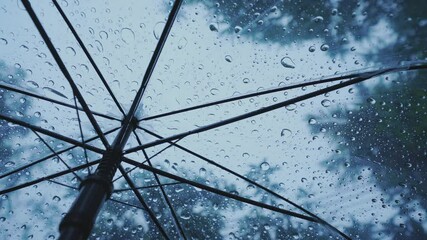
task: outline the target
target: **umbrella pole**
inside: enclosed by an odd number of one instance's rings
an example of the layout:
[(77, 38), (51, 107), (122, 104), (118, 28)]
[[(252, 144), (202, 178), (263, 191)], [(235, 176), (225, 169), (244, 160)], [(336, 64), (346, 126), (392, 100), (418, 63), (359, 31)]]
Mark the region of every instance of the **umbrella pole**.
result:
[(59, 239), (62, 240), (80, 240), (87, 239), (94, 225), (98, 214), (104, 203), (110, 196), (113, 190), (113, 185), (112, 181), (120, 163), (121, 163), (123, 154), (123, 148), (128, 139), (131, 132), (135, 129), (137, 122), (137, 118), (131, 118), (133, 119), (126, 124), (122, 125), (121, 129), (110, 149), (105, 152), (94, 174), (90, 175), (80, 183), (80, 190), (79, 194), (75, 200), (67, 214), (63, 218), (59, 227), (60, 234)]

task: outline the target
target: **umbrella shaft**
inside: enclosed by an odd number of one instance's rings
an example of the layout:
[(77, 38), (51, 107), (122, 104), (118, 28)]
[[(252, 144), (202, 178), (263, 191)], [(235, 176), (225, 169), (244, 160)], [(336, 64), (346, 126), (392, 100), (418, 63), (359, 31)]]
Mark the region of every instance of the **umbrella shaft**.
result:
[(66, 215), (61, 222), (60, 227), (60, 240), (80, 240), (87, 239), (92, 229), (99, 211), (102, 207), (104, 202), (108, 198), (110, 190), (106, 186), (101, 178), (88, 178), (81, 188), (79, 195)]

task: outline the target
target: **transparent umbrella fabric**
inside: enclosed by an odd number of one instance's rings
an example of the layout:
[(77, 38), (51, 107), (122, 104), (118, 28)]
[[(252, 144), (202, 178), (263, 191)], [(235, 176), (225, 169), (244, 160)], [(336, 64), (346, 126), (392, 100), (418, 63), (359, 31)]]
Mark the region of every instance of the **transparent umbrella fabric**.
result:
[[(427, 34), (427, 17), (424, 3), (385, 1), (324, 1), (317, 3), (310, 1), (183, 1), (137, 110), (138, 125), (124, 147), (122, 167), (114, 176), (114, 191), (102, 209), (89, 239), (157, 239), (167, 237), (173, 239), (235, 239), (406, 239), (423, 238), (427, 235), (425, 183), (426, 131), (426, 87), (424, 70), (412, 70), (426, 66), (426, 51), (423, 41)], [(59, 238), (58, 225), (78, 194), (79, 182), (95, 170), (105, 147), (98, 135), (101, 130), (111, 145), (141, 84), (174, 2), (170, 1), (58, 1), (59, 7), (67, 17), (93, 61), (89, 59), (55, 4), (49, 1), (32, 1), (32, 6), (98, 124), (99, 130), (83, 110), (76, 112), (76, 108), (84, 108), (54, 59), (21, 2), (9, 0), (0, 3), (0, 65), (2, 157), (0, 161), (0, 191), (29, 183), (27, 187), (1, 194), (0, 203), (0, 233), (5, 239)], [(348, 76), (334, 81), (310, 82), (342, 76)], [(226, 101), (247, 94), (251, 97)], [(197, 109), (185, 109), (211, 102)], [(24, 123), (41, 128), (31, 130)], [(66, 137), (60, 140), (51, 131)], [(28, 92), (44, 98), (28, 96)], [(36, 182), (47, 175), (53, 177)]]

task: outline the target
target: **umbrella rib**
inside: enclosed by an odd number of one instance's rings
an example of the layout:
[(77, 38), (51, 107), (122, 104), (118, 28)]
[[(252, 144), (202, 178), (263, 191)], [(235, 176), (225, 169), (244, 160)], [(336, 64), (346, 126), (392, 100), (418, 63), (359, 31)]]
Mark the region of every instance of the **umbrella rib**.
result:
[(69, 169), (53, 174), (43, 177), (39, 178), (35, 180), (31, 181), (6, 189), (0, 191), (0, 195), (6, 194), (10, 192), (16, 191), (39, 183), (45, 181), (65, 175), (82, 169), (99, 163), (100, 161), (101, 160), (96, 160), (89, 163), (90, 164), (85, 164)]
[[(5, 83), (0, 83), (0, 88), (26, 95), (32, 97), (47, 101), (53, 103), (64, 106), (69, 108), (76, 109), (73, 105), (62, 102), (54, 99), (39, 95), (25, 89), (18, 88), (17, 86), (13, 86)], [(121, 120), (108, 115), (92, 111), (93, 114), (104, 118), (117, 121), (121, 121)], [(79, 107), (77, 109), (82, 111), (83, 109)]]
[(149, 63), (145, 72), (141, 85), (138, 90), (133, 101), (131, 106), (122, 124), (122, 128), (115, 140), (115, 141), (120, 144), (115, 147), (122, 149), (126, 143), (124, 140), (126, 134), (130, 132), (130, 128), (133, 127), (132, 121), (134, 121), (136, 117), (136, 113), (144, 93), (155, 67), (167, 38), (177, 15), (182, 2), (182, 0), (175, 0), (165, 26), (163, 30), (160, 38), (152, 55)]
[(250, 199), (224, 191), (193, 181), (189, 180), (167, 172), (149, 166), (130, 159), (125, 157), (124, 158), (124, 162), (128, 163), (143, 169), (163, 176), (180, 182), (188, 184), (200, 189), (213, 193), (220, 195), (224, 197), (232, 199), (255, 206), (294, 217), (312, 222), (316, 222), (319, 223), (319, 221), (315, 218), (287, 210), (283, 209), (270, 205)]
[(126, 172), (122, 165), (120, 163), (119, 168), (119, 169), (121, 173), (124, 177), (126, 181), (132, 189), (135, 195), (138, 199), (141, 204), (147, 211), (149, 215), (155, 224), (158, 228), (160, 232), (165, 239), (169, 239), (164, 229), (159, 221), (156, 217), (153, 211), (149, 208), (147, 204), (143, 198), (141, 194), (136, 188), (133, 181), (131, 179)]
[(84, 143), (82, 143), (71, 138), (62, 135), (55, 132), (50, 131), (37, 126), (35, 126), (26, 122), (9, 117), (2, 114), (0, 114), (0, 119), (5, 120), (12, 123), (28, 128), (32, 130), (49, 136), (80, 147), (85, 147), (90, 150), (99, 153), (104, 153), (104, 150), (98, 148)]
[[(165, 189), (163, 187), (157, 174), (155, 173), (153, 173), (153, 174), (158, 185), (162, 193), (164, 199), (169, 208), (176, 225), (177, 225), (179, 231), (182, 237), (186, 240), (187, 238), (181, 225), (178, 218), (175, 210), (169, 198), (166, 193)], [(142, 150), (147, 163), (152, 167), (153, 167), (151, 163), (150, 159), (145, 150)], [(142, 143), (140, 139), (135, 130), (133, 132), (135, 136), (138, 143), (139, 144), (141, 145)], [(171, 143), (168, 147), (172, 146)], [(163, 149), (164, 150), (168, 148)]]
[[(310, 81), (304, 81), (293, 84), (282, 86), (272, 88), (264, 90), (240, 95), (206, 103), (189, 107), (176, 110), (147, 117), (137, 120), (142, 121), (150, 120), (172, 115), (186, 112), (199, 109), (216, 105), (226, 103), (243, 99), (251, 97), (256, 97), (261, 96), (267, 94), (283, 91), (319, 84), (327, 83), (335, 81), (348, 79), (358, 77), (362, 75), (369, 74), (373, 74), (379, 70), (373, 70), (371, 71), (355, 73), (344, 73), (340, 76), (335, 76), (323, 77), (319, 79)], [(389, 70), (397, 71), (402, 70), (401, 67), (391, 67), (382, 70), (390, 69)]]
[(88, 59), (107, 90), (110, 95), (118, 108), (123, 115), (125, 115), (125, 113), (123, 109), (112, 91), (103, 75), (92, 57), (83, 42), (73, 26), (60, 6), (56, 0), (53, 0), (53, 3), (64, 20), (79, 44)]
[(72, 78), (65, 65), (54, 46), (48, 35), (37, 16), (34, 11), (29, 1), (30, 0), (21, 0), (23, 4), (29, 15), (47, 46), (48, 49), (51, 53), (59, 68), (69, 83), (75, 95), (78, 99), (83, 109), (97, 134), (99, 135), (100, 139), (106, 148), (109, 148), (110, 146), (107, 140), (103, 134), (101, 129), (98, 123), (92, 113), (88, 105), (84, 99), (78, 88), (76, 84)]
[[(177, 226), (183, 238), (186, 240), (187, 238), (181, 225), (178, 218), (175, 210), (169, 198), (166, 193), (165, 189), (163, 187), (157, 174), (155, 173), (153, 173), (153, 174), (158, 185), (167, 204), (174, 219), (175, 223)], [(142, 151), (146, 160), (151, 167), (153, 167), (149, 157), (146, 152), (144, 148)], [(133, 132), (135, 136), (138, 143), (139, 144), (141, 145), (142, 143), (140, 139), (135, 130)], [(171, 146), (172, 146), (172, 144), (168, 145)]]
[(61, 186), (75, 190), (79, 190), (78, 189), (77, 187), (73, 187), (69, 185), (62, 183), (52, 180), (46, 180), (53, 183), (54, 183), (58, 185), (62, 185)]
[(147, 210), (141, 207), (128, 203), (118, 200), (110, 198), (109, 200), (113, 202), (115, 202), (123, 205), (128, 206), (139, 209), (144, 211), (148, 211)]
[[(152, 156), (147, 159), (150, 160), (152, 159), (163, 152), (169, 148), (173, 146), (174, 145), (169, 144), (169, 145), (165, 147), (156, 153)], [(118, 176), (115, 180), (114, 178), (113, 183), (117, 181), (118, 180), (124, 176), (122, 175), (120, 176)], [(138, 167), (133, 167), (133, 168), (125, 172), (127, 173), (131, 172)], [(178, 139), (173, 143), (177, 143), (177, 142), (182, 139)], [(142, 162), (143, 164), (147, 162), (147, 160), (146, 160)]]
[[(146, 186), (142, 187), (138, 187), (134, 188), (139, 190), (141, 189), (145, 189), (154, 188), (162, 186), (168, 186), (181, 184), (183, 183), (178, 182), (174, 182), (172, 183), (166, 183), (158, 185), (157, 184), (155, 185)], [(127, 191), (134, 190), (131, 188), (125, 188), (121, 189), (117, 189), (112, 192), (115, 193)]]
[[(35, 135), (40, 139), (57, 158), (65, 165), (68, 170), (72, 169), (71, 168), (60, 156), (45, 140), (41, 137), (41, 135), (36, 132), (37, 131), (32, 130)], [(72, 172), (75, 177), (80, 181), (82, 181), (82, 179), (74, 172)], [(86, 163), (88, 163), (87, 161)]]
[[(27, 164), (11, 171), (4, 174), (0, 176), (0, 179), (2, 179), (17, 172), (21, 171), (32, 166), (42, 162), (50, 158), (55, 156), (55, 154), (51, 154), (42, 158)], [(57, 154), (61, 154), (68, 151), (73, 149), (77, 147), (78, 146), (73, 146), (68, 148), (67, 148), (57, 152)], [(106, 135), (107, 135), (119, 129), (120, 128), (115, 128), (111, 130), (104, 133)], [(98, 136), (94, 137), (93, 137), (87, 140), (85, 143), (92, 141), (98, 138)]]
[[(74, 99), (74, 103), (76, 107), (76, 112), (78, 120), (79, 125), (79, 129), (82, 141), (83, 144), (84, 141), (84, 137), (82, 129), (80, 115), (78, 110), (77, 109), (77, 101), (75, 96)], [(84, 149), (85, 160), (87, 164), (88, 162), (88, 157), (86, 148), (84, 146), (83, 151)], [(87, 169), (90, 176), (91, 172), (91, 171), (89, 167)]]
[[(284, 197), (272, 190), (246, 177), (220, 164), (201, 155), (191, 150), (173, 142), (168, 142), (172, 145), (206, 162), (227, 172), (233, 175), (242, 179), (247, 182), (252, 184), (257, 187), (288, 203), (314, 218), (315, 218), (329, 229), (337, 233), (347, 239), (351, 238), (330, 224), (313, 213), (290, 200)], [(153, 136), (157, 137), (157, 138), (161, 139), (163, 138), (159, 135), (146, 129), (138, 127)]]
[[(384, 70), (380, 70), (370, 74), (362, 75), (352, 79), (315, 91), (287, 100), (259, 109), (230, 118), (211, 124), (200, 127), (195, 129), (158, 140), (153, 141), (142, 145), (125, 150), (124, 153), (126, 154), (134, 152), (173, 140), (181, 138), (198, 133), (206, 131), (236, 122), (252, 117), (275, 110), (289, 105), (321, 95), (325, 93), (333, 91), (351, 85), (361, 82), (376, 76), (395, 71), (395, 69), (386, 69)], [(427, 69), (427, 64), (407, 66), (402, 70)]]

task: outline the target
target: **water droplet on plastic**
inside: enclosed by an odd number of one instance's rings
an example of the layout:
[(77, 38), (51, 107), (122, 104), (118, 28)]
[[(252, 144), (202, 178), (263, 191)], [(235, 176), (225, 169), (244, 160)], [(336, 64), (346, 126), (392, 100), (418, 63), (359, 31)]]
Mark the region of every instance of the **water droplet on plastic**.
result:
[(157, 22), (154, 27), (153, 32), (154, 36), (158, 41), (160, 37), (162, 32), (165, 25), (165, 22)]
[(4, 166), (7, 167), (11, 167), (15, 166), (15, 162), (9, 161), (7, 162), (6, 162)]
[(187, 43), (187, 39), (184, 37), (182, 37), (178, 42), (178, 49), (184, 49), (182, 48), (186, 47)]
[(325, 51), (329, 50), (329, 45), (325, 44), (322, 44), (320, 48), (322, 50), (320, 51)]
[(207, 172), (205, 168), (200, 168), (199, 170), (199, 174), (201, 177), (205, 177), (206, 176), (206, 172)]
[(123, 28), (121, 31), (121, 33), (122, 41), (126, 43), (126, 44), (130, 44), (135, 39), (135, 35), (133, 31), (131, 29), (127, 28)]
[(58, 202), (62, 199), (60, 197), (56, 196), (55, 196), (51, 199), (55, 202)]
[(244, 78), (243, 81), (243, 83), (249, 83), (250, 82), (249, 78)]
[(104, 31), (100, 31), (99, 34), (100, 39), (104, 39), (102, 40), (108, 39), (108, 33)]
[(74, 48), (70, 47), (66, 47), (66, 51), (69, 55), (74, 56), (76, 55), (76, 50), (75, 52)]
[(325, 107), (329, 107), (331, 105), (331, 101), (327, 99), (325, 99), (321, 101), (321, 105)]
[(237, 25), (234, 29), (234, 32), (237, 33), (241, 32), (242, 31), (242, 27), (238, 26)]
[(32, 81), (27, 81), (27, 85), (34, 88), (39, 88), (39, 86), (36, 82)]
[(373, 105), (377, 102), (376, 101), (374, 98), (370, 97), (367, 99), (367, 102)]
[(218, 25), (216, 23), (212, 23), (209, 25), (209, 29), (214, 32), (218, 32)]
[(3, 45), (7, 45), (8, 43), (8, 41), (6, 39), (2, 38), (0, 38), (0, 43)]
[(212, 88), (210, 91), (211, 94), (214, 95), (218, 94), (219, 92), (220, 91), (216, 88)]
[(317, 17), (313, 18), (313, 21), (317, 23), (321, 22), (325, 19), (321, 16), (315, 16)]
[(297, 107), (297, 105), (295, 104), (291, 104), (284, 107), (289, 111), (294, 111)]
[(292, 131), (289, 129), (285, 128), (281, 130), (281, 136), (286, 138), (291, 136), (292, 135)]
[(36, 112), (35, 111), (34, 116), (39, 118), (41, 115), (41, 113), (40, 112)]
[(270, 167), (269, 163), (265, 162), (263, 162), (263, 164), (262, 162), (260, 166), (261, 170), (266, 171), (270, 168)]
[(316, 119), (312, 118), (310, 118), (308, 122), (309, 122), (310, 125), (313, 125), (317, 123)]
[(309, 52), (314, 52), (315, 51), (315, 47), (314, 46), (310, 46), (309, 48)]
[(228, 62), (232, 62), (232, 57), (230, 55), (226, 55), (225, 58), (226, 61)]
[(283, 57), (281, 60), (281, 65), (286, 68), (295, 68), (294, 64), (295, 66), (295, 64), (291, 58), (289, 57)]

